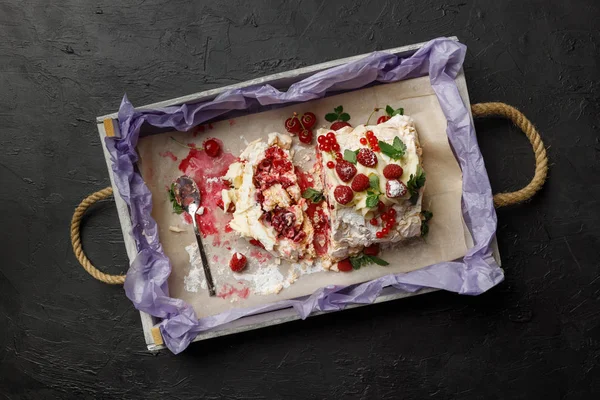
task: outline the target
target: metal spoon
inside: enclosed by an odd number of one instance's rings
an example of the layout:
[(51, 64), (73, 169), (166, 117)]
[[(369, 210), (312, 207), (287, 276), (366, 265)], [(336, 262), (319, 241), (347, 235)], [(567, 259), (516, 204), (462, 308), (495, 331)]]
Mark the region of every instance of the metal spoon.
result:
[(201, 198), (200, 192), (195, 182), (190, 177), (183, 175), (178, 178), (175, 182), (174, 189), (175, 198), (177, 202), (185, 211), (189, 213), (191, 217), (198, 246), (210, 296), (215, 296), (216, 292), (208, 261), (202, 242), (201, 235), (198, 228), (195, 216), (200, 206)]

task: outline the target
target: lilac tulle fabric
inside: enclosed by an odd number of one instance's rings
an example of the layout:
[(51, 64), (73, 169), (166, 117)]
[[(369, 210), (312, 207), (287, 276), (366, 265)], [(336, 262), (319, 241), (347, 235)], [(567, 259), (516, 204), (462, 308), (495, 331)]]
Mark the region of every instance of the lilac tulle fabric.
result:
[[(384, 287), (392, 287), (399, 291), (414, 292), (422, 288), (438, 288), (462, 294), (476, 295), (486, 291), (503, 280), (503, 271), (492, 258), (490, 245), (495, 234), (497, 222), (490, 184), (469, 113), (461, 98), (454, 80), (461, 68), (466, 52), (465, 45), (446, 38), (439, 38), (429, 42), (410, 57), (403, 59), (389, 53), (375, 52), (362, 59), (317, 73), (292, 85), (285, 93), (267, 85), (232, 90), (221, 94), (212, 101), (153, 110), (137, 111), (124, 96), (118, 115), (120, 138), (106, 138), (106, 145), (111, 156), (115, 182), (119, 192), (129, 207), (132, 224), (132, 235), (136, 243), (138, 252), (129, 269), (125, 283), (126, 294), (138, 309), (163, 319), (160, 329), (167, 346), (174, 354), (183, 351), (199, 332), (221, 325), (245, 316), (284, 308), (293, 307), (304, 320), (315, 310), (326, 311), (340, 310), (351, 304), (373, 302)], [(439, 263), (410, 273), (391, 275), (349, 287), (339, 286), (326, 286), (306, 298), (282, 301), (268, 305), (244, 309), (235, 309), (213, 316), (198, 319), (192, 307), (181, 300), (169, 297), (167, 282), (171, 269), (170, 262), (162, 250), (155, 220), (151, 217), (152, 201), (151, 193), (136, 167), (138, 157), (135, 148), (139, 138), (140, 126), (145, 123), (158, 127), (184, 131), (233, 110), (244, 110), (257, 105), (265, 106), (307, 101), (324, 97), (328, 93), (357, 89), (374, 82), (387, 83), (428, 75), (447, 121), (447, 134), (463, 173), (462, 212), (475, 244), (461, 261)]]

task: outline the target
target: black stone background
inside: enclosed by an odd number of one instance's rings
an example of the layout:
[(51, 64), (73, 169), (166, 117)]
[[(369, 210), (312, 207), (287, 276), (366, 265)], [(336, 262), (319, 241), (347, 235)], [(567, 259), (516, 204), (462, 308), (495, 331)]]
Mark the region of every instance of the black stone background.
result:
[[(0, 220), (0, 393), (5, 399), (80, 398), (184, 399), (189, 398), (361, 398), (570, 399), (597, 398), (600, 393), (600, 238), (598, 200), (600, 194), (599, 89), (600, 2), (594, 0), (552, 1), (451, 0), (375, 1), (180, 1), (0, 0)], [(196, 344), (179, 356), (146, 352), (138, 314), (120, 288), (97, 283), (79, 266), (71, 252), (68, 227), (73, 208), (84, 196), (109, 184), (94, 117), (116, 110), (124, 92), (137, 106), (342, 57), (419, 42), (443, 35), (457, 35), (469, 48), (464, 67), (472, 102), (503, 101), (520, 108), (538, 127), (549, 149), (551, 164), (549, 179), (543, 191), (527, 204), (499, 210), (498, 238), (507, 280), (484, 295), (472, 297), (438, 293), (342, 312)], [(505, 120), (477, 121), (478, 136), (494, 190), (515, 190), (526, 183), (533, 173), (533, 154), (526, 138)], [(93, 262), (113, 273), (124, 272), (127, 261), (116, 211), (110, 201), (100, 205), (87, 218), (82, 240)]]

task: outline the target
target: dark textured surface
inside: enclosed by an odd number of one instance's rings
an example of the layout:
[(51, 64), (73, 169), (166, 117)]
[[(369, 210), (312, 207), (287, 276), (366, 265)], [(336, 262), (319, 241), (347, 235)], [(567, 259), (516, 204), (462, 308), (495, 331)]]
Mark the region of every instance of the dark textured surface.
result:
[[(600, 185), (599, 4), (596, 0), (554, 1), (307, 1), (140, 1), (117, 5), (107, 1), (71, 0), (53, 2), (0, 0), (0, 202), (2, 209), (0, 291), (0, 393), (5, 398), (351, 398), (597, 398), (600, 394)], [(498, 237), (507, 280), (484, 295), (475, 298), (439, 293), (329, 315), (193, 345), (182, 356), (146, 353), (138, 315), (120, 289), (96, 282), (80, 268), (71, 252), (67, 229), (73, 207), (87, 194), (108, 185), (108, 176), (94, 122), (95, 116), (114, 111), (125, 91), (134, 104), (140, 105), (337, 58), (428, 40), (441, 35), (457, 35), (469, 48), (465, 69), (472, 102), (500, 100), (520, 108), (539, 128), (549, 149), (552, 165), (548, 185), (531, 203), (499, 211)], [(505, 121), (490, 120), (476, 123), (493, 187), (497, 190), (515, 189), (526, 183), (533, 173), (533, 155), (525, 138)], [(124, 271), (127, 261), (116, 212), (109, 201), (88, 217), (82, 238), (93, 262), (115, 273)]]

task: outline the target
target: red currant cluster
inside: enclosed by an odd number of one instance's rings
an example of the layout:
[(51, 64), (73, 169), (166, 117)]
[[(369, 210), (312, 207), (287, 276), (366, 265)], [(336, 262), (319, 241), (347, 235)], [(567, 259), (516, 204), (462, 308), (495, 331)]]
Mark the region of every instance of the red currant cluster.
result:
[(378, 139), (371, 130), (366, 132), (366, 137), (364, 137), (360, 138), (360, 142), (361, 144), (366, 146), (368, 144), (371, 148), (374, 151), (379, 152), (380, 148), (378, 143)]
[[(383, 227), (380, 231), (376, 232), (376, 237), (380, 239), (388, 235), (391, 230), (393, 229), (396, 224), (395, 216), (396, 218), (396, 212), (394, 208), (390, 207), (387, 211), (382, 212), (380, 216), (382, 221), (382, 225)], [(370, 220), (371, 225), (376, 226), (378, 225), (378, 220), (376, 216)], [(382, 201), (379, 204), (379, 209), (386, 208)]]
[(310, 112), (304, 113), (300, 118), (295, 111), (292, 117), (287, 119), (285, 122), (285, 127), (288, 132), (292, 134), (298, 134), (300, 142), (307, 144), (312, 143), (313, 137), (312, 127), (316, 124), (316, 117), (314, 113)]
[[(337, 141), (336, 136), (334, 132), (330, 132), (325, 135), (321, 135), (317, 138), (318, 144), (318, 149), (323, 152), (328, 152), (338, 161), (344, 159), (340, 151), (340, 147)], [(332, 169), (335, 167), (335, 163), (332, 161), (328, 161), (326, 165), (328, 168)]]

